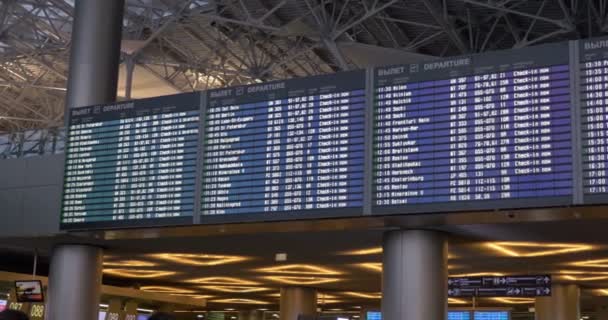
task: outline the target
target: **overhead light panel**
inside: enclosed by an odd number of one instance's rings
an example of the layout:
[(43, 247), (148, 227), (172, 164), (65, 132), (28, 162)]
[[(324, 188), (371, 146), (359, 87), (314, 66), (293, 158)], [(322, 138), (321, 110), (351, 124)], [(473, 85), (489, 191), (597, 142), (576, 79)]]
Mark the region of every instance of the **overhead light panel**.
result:
[(359, 249), (347, 251), (340, 253), (342, 255), (358, 255), (356, 256), (363, 255), (375, 255), (382, 254), (383, 252), (383, 248), (381, 247), (375, 247), (371, 248)]
[(569, 265), (582, 267), (599, 268), (608, 268), (608, 259), (598, 259), (594, 260), (588, 260), (573, 262)]
[(518, 242), (491, 242), (486, 244), (487, 247), (505, 256), (511, 257), (528, 258), (545, 256), (558, 255), (592, 250), (594, 247), (590, 245), (580, 244), (568, 244), (546, 243)]
[(266, 276), (262, 278), (273, 281), (286, 284), (299, 285), (316, 285), (337, 282), (342, 280), (335, 278), (321, 277), (307, 276)]
[(469, 304), (469, 302), (465, 300), (456, 298), (448, 298), (448, 304)]
[(382, 298), (382, 294), (379, 292), (372, 292), (368, 293), (364, 292), (344, 292), (344, 295), (348, 295), (348, 296), (361, 298), (370, 299), (380, 299)]
[(149, 262), (151, 261), (133, 260), (117, 260), (115, 261), (105, 261), (103, 262), (103, 266), (112, 267), (154, 267), (158, 265), (157, 263)]
[(495, 297), (490, 299), (501, 303), (510, 304), (533, 304), (535, 303), (535, 299), (531, 298), (518, 298), (508, 297), (510, 298), (504, 297)]
[(162, 293), (179, 294), (192, 294), (196, 293), (196, 291), (188, 289), (174, 287), (164, 286), (144, 286), (139, 289), (143, 291)]
[(168, 261), (180, 264), (198, 266), (214, 266), (227, 264), (236, 263), (248, 260), (250, 259), (242, 256), (228, 255), (202, 254), (193, 254), (171, 253), (162, 253), (160, 254), (153, 254), (149, 256), (151, 257)]
[(268, 302), (259, 300), (251, 299), (231, 298), (226, 298), (228, 299), (211, 300), (210, 302), (214, 303), (231, 304), (261, 304), (265, 305), (266, 304), (271, 304)]
[(177, 272), (170, 271), (150, 270), (123, 269), (109, 268), (111, 269), (104, 269), (102, 273), (106, 274), (120, 277), (129, 278), (155, 278), (171, 276), (177, 274)]
[(208, 286), (201, 286), (201, 288), (214, 291), (226, 292), (235, 293), (249, 293), (265, 291), (271, 290), (271, 289), (263, 287), (258, 287), (240, 286), (236, 286), (214, 285), (210, 285)]
[(232, 277), (205, 277), (199, 278), (189, 280), (186, 282), (208, 285), (217, 285), (238, 286), (247, 286), (258, 285), (258, 283), (253, 281)]
[(372, 262), (368, 262), (366, 263), (362, 263), (356, 264), (357, 266), (371, 271), (378, 272), (382, 272), (383, 268), (383, 267), (382, 263)]
[(339, 275), (342, 273), (325, 267), (315, 265), (305, 264), (291, 264), (289, 265), (285, 265), (272, 267), (268, 267), (256, 269), (256, 271), (260, 272), (269, 273), (284, 274), (307, 275)]

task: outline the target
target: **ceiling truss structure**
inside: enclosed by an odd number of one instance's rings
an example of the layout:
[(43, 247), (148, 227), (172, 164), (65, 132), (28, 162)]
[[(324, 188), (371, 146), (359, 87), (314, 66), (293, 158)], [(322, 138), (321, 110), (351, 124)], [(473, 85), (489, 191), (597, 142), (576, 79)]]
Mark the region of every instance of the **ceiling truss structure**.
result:
[[(358, 68), (384, 63), (381, 55), (374, 61), (355, 59), (351, 48), (366, 48), (432, 56), (448, 56), (527, 46), (540, 43), (602, 35), (608, 31), (608, 0), (178, 0), (127, 0), (123, 32), (122, 63), (131, 71), (137, 66), (146, 70), (160, 82), (178, 92), (182, 92), (302, 76), (308, 76)], [(0, 7), (0, 132), (14, 132), (62, 127), (74, 0), (2, 0)], [(131, 97), (131, 86), (127, 83), (123, 99)]]

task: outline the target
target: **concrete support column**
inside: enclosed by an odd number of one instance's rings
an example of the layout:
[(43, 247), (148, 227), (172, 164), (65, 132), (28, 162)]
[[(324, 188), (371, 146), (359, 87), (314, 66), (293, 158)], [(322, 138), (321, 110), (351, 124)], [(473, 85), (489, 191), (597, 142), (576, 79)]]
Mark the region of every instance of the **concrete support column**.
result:
[(316, 290), (312, 288), (296, 287), (286, 287), (281, 289), (280, 306), (280, 320), (298, 320), (298, 316), (316, 316), (317, 310), (317, 294)]
[(432, 231), (418, 230), (398, 230), (385, 233), (383, 244), (383, 270), (382, 289), (383, 293), (382, 308), (383, 319), (416, 320), (445, 320), (447, 316), (447, 242), (445, 237), (440, 233)]
[(250, 311), (243, 311), (239, 312), (238, 320), (264, 320), (263, 318), (264, 314), (263, 311), (257, 310), (252, 310)]
[(98, 319), (101, 286), (103, 253), (102, 249), (96, 247), (80, 245), (63, 245), (54, 248), (51, 259), (49, 278), (48, 299), (48, 320), (71, 320)]
[(536, 320), (580, 320), (580, 290), (577, 285), (569, 284), (554, 284), (552, 287), (552, 295), (549, 297), (537, 297), (535, 303)]

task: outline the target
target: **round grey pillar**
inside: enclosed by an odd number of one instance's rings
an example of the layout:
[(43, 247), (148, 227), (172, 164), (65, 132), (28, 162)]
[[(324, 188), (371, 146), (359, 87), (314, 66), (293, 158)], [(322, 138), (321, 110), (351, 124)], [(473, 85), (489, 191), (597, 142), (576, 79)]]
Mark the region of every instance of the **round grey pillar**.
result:
[(298, 320), (298, 316), (310, 316), (308, 317), (316, 316), (317, 310), (317, 294), (316, 290), (312, 288), (296, 287), (286, 287), (281, 289), (280, 304), (280, 320)]
[(535, 320), (580, 320), (580, 290), (577, 285), (569, 284), (554, 284), (552, 287), (552, 292), (550, 297), (537, 297), (535, 301)]
[(49, 277), (47, 320), (71, 320), (98, 319), (102, 273), (103, 252), (101, 248), (81, 245), (64, 245), (55, 247), (52, 254)]
[(238, 320), (264, 320), (263, 318), (264, 314), (263, 311), (257, 310), (252, 310), (250, 311), (240, 311), (239, 313)]
[(72, 31), (68, 85), (66, 101), (66, 109), (102, 103), (110, 103), (116, 101), (116, 95), (119, 69), (123, 19), (125, 0), (75, 0), (74, 20)]
[(447, 242), (445, 237), (440, 233), (432, 231), (416, 230), (398, 230), (385, 233), (383, 243), (383, 270), (382, 289), (383, 293), (382, 306), (383, 319), (416, 320), (446, 320), (447, 313)]

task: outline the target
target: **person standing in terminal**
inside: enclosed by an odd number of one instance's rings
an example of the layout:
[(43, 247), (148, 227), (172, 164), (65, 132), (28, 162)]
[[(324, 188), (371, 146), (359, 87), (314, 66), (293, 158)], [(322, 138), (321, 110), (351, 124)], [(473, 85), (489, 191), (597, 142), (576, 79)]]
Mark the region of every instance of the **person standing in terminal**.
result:
[[(175, 316), (174, 318), (171, 314), (162, 312), (155, 312), (157, 313), (153, 313), (148, 319), (149, 320), (175, 320)], [(1, 318), (0, 318), (0, 320), (5, 320)]]
[(20, 311), (12, 310), (5, 310), (1, 312), (0, 313), (0, 320), (29, 320), (29, 317), (24, 313)]

